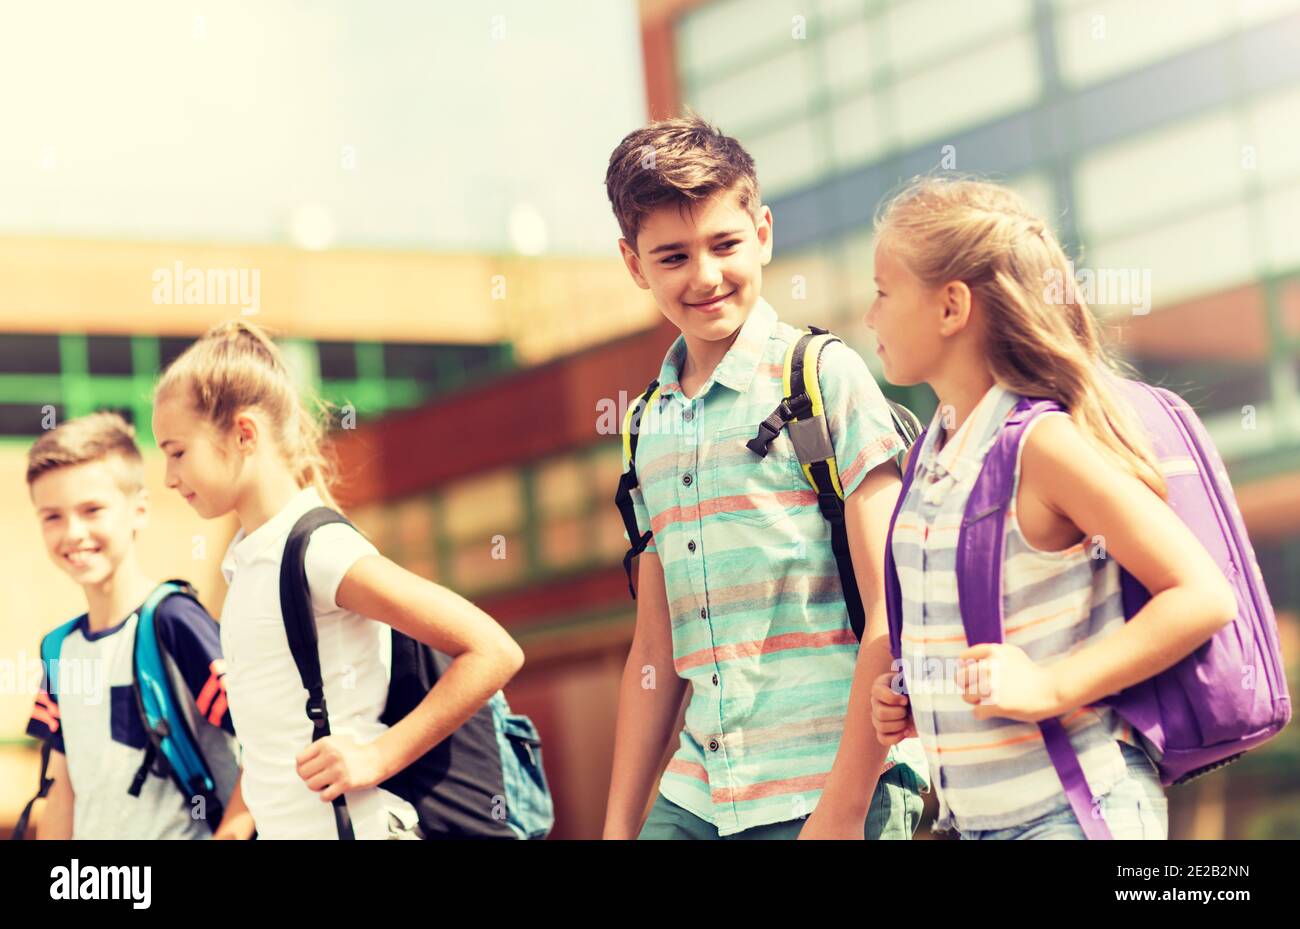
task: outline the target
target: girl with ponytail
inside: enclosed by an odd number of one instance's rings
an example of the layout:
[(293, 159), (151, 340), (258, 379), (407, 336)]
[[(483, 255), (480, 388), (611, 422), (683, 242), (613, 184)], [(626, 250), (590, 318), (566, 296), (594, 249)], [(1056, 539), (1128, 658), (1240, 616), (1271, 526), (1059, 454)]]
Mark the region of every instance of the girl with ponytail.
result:
[[(888, 744), (919, 733), (941, 805), (936, 830), (957, 829), (964, 838), (1083, 838), (1036, 723), (1058, 717), (1068, 733), (1099, 810), (1116, 838), (1166, 838), (1167, 806), (1155, 769), (1133, 731), (1099, 700), (1170, 667), (1206, 641), (1237, 614), (1234, 595), (1210, 556), (1164, 501), (1165, 482), (1140, 424), (1112, 386), (1120, 367), (1106, 352), (1089, 308), (1073, 294), (1072, 266), (1051, 231), (1013, 192), (992, 183), (966, 179), (918, 179), (886, 204), (877, 217), (876, 278), (878, 294), (865, 319), (877, 335), (884, 374), (894, 384), (929, 383), (940, 403), (923, 443), (913, 448), (916, 474), (898, 513), (890, 544), (899, 574), (902, 614), (902, 663), (909, 693), (899, 692), (896, 673), (880, 677), (871, 692), (877, 738)], [(1002, 579), (1004, 643), (967, 646), (953, 565), (967, 499), (1003, 423), (1023, 397), (1055, 399), (1066, 411), (1034, 419), (1023, 439), (1006, 520)], [(1118, 580), (1121, 564), (1153, 594), (1149, 603), (1126, 623)], [(916, 668), (947, 668), (940, 681)]]
[[(518, 646), (495, 621), (463, 598), (396, 565), (345, 522), (317, 528), (307, 545), (305, 567), (318, 634), (321, 669), (332, 734), (312, 742), (312, 725), (304, 713), (306, 694), (288, 644), (279, 599), (280, 562), (289, 531), (301, 516), (323, 505), (337, 510), (330, 489), (330, 467), (322, 448), (322, 420), (303, 406), (279, 348), (260, 328), (241, 320), (214, 326), (167, 368), (155, 389), (153, 432), (167, 458), (166, 481), (206, 520), (234, 513), (240, 524), (221, 564), (229, 588), (220, 614), (227, 700), (244, 752), (243, 798), (262, 838), (334, 838), (338, 834), (331, 802), (344, 794), (356, 838), (412, 838), (420, 832), (412, 805), (379, 786), (451, 734), (513, 676), (524, 660)], [(451, 665), (414, 710), (390, 728), (380, 721), (387, 697), (390, 637), (384, 623), (454, 658)]]

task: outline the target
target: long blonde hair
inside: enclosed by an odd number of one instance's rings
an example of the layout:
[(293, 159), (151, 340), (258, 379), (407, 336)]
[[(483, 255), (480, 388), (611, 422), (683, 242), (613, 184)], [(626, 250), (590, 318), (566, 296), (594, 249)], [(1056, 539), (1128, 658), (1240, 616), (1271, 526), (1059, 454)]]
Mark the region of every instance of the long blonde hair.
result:
[[(921, 177), (883, 204), (874, 222), (878, 236), (926, 286), (937, 287), (951, 281), (964, 281), (985, 312), (987, 339), (986, 352), (994, 378), (1022, 396), (1055, 399), (1106, 457), (1147, 484), (1158, 495), (1166, 497), (1166, 485), (1152, 448), (1130, 405), (1111, 387), (1117, 377), (1129, 374), (1101, 342), (1093, 315), (1073, 284), (1073, 267), (1050, 229), (1013, 191), (994, 183), (967, 178)], [(1048, 299), (1054, 281), (1061, 299)]]
[(339, 509), (330, 489), (334, 468), (324, 449), (324, 418), (329, 406), (313, 395), (307, 399), (318, 408), (314, 415), (300, 397), (280, 349), (260, 327), (242, 320), (233, 320), (213, 326), (169, 365), (155, 388), (155, 403), (174, 391), (182, 391), (196, 412), (223, 432), (230, 429), (239, 410), (255, 406), (267, 414), (276, 433), (275, 437), (299, 487), (314, 486), (327, 506)]

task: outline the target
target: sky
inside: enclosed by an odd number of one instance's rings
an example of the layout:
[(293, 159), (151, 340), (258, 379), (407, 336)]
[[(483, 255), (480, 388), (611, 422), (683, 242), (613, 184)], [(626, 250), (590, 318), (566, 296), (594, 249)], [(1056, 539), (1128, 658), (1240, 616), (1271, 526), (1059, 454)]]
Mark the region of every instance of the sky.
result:
[(614, 145), (646, 118), (636, 0), (302, 0), (114, 0), (0, 1), (0, 219), (0, 235), (32, 235), (540, 254), (607, 254), (618, 234), (603, 189), (604, 166)]

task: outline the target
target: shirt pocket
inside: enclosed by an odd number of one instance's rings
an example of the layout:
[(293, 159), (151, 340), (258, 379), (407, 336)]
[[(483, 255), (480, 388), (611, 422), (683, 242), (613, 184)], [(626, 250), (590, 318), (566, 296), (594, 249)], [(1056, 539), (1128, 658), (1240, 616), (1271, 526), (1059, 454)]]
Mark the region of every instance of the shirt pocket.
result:
[(719, 522), (733, 522), (759, 528), (771, 526), (788, 518), (788, 508), (792, 505), (791, 492), (805, 490), (811, 493), (811, 487), (802, 472), (793, 448), (784, 430), (772, 442), (765, 457), (760, 457), (746, 446), (756, 435), (759, 427), (756, 423), (725, 428), (716, 433), (710, 456), (703, 470), (705, 499), (701, 501), (707, 512), (715, 513)]

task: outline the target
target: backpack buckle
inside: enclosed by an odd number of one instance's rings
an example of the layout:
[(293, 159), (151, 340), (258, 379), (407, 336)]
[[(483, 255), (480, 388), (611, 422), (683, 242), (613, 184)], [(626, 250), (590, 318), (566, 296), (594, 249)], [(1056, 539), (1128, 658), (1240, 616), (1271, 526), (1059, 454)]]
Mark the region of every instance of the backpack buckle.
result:
[(782, 415), (783, 420), (787, 422), (794, 418), (804, 418), (812, 412), (812, 402), (808, 394), (804, 392), (795, 397), (784, 398), (778, 408)]
[(319, 697), (309, 697), (306, 706), (306, 713), (308, 717), (313, 723), (316, 729), (321, 729), (326, 725), (327, 713), (326, 705), (323, 696)]

